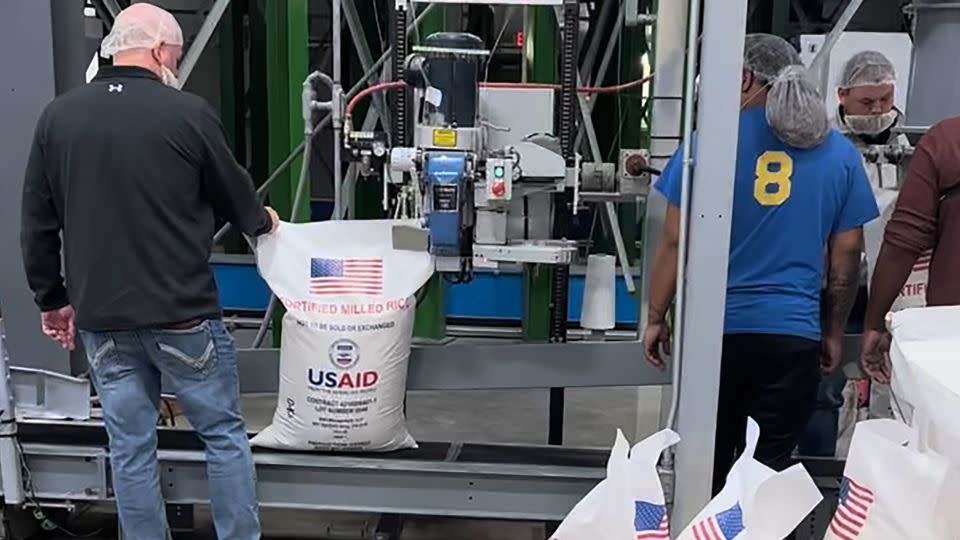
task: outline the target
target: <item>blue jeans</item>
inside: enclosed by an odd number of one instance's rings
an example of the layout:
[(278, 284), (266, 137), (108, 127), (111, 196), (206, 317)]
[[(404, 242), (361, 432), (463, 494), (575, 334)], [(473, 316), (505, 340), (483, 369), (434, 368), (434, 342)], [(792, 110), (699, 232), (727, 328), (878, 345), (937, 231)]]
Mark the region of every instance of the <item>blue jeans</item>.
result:
[(234, 342), (221, 320), (210, 320), (192, 328), (180, 330), (149, 330), (95, 333), (81, 332), (95, 386), (100, 399), (109, 440), (113, 483), (121, 526), (127, 535), (138, 540), (165, 540), (169, 535), (159, 478), (156, 428), (161, 389), (161, 375), (167, 378), (185, 415), (206, 448), (208, 486), (214, 524), (219, 539), (251, 540), (260, 538), (254, 464), (240, 409), (239, 379)]
[(801, 456), (814, 457), (835, 457), (836, 451), (838, 434), (839, 412), (844, 402), (843, 391), (846, 385), (847, 380), (842, 370), (838, 368), (835, 372), (821, 380), (818, 390), (815, 410), (810, 418), (806, 428), (799, 439), (798, 452)]

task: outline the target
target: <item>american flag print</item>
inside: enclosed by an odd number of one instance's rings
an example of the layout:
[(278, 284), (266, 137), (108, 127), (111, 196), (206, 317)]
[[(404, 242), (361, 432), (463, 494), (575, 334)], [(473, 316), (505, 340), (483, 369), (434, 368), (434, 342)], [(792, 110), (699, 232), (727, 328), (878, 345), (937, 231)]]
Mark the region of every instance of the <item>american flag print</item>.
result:
[(833, 535), (841, 540), (854, 540), (858, 538), (866, 522), (869, 511), (875, 500), (873, 492), (865, 486), (857, 483), (846, 476), (842, 481), (837, 510), (829, 526), (829, 530)]
[(379, 258), (348, 258), (344, 259), (322, 258), (312, 258), (310, 265), (310, 294), (317, 296), (359, 295), (376, 296), (383, 293), (383, 260)]
[(670, 540), (669, 523), (666, 507), (662, 505), (641, 501), (635, 501), (635, 520), (636, 540)]
[(730, 508), (714, 515), (711, 515), (697, 523), (692, 528), (693, 536), (695, 540), (732, 540), (738, 536), (744, 530), (742, 509), (738, 503)]

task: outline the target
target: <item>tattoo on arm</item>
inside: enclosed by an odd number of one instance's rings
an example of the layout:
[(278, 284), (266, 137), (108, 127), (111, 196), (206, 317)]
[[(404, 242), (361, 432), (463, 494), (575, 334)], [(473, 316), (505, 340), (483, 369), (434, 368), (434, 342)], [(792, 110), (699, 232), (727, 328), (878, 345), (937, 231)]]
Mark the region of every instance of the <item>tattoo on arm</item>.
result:
[(848, 253), (840, 261), (835, 257), (831, 262), (828, 277), (826, 296), (827, 322), (828, 326), (825, 330), (829, 332), (842, 332), (845, 327), (857, 295), (859, 284), (859, 273), (860, 253)]

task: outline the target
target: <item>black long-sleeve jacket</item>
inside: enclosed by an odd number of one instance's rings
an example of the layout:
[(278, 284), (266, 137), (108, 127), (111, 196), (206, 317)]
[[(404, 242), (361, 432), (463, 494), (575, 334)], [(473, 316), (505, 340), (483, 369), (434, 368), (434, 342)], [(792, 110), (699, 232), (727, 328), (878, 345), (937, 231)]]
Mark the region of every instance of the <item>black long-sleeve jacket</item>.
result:
[(233, 157), (216, 114), (202, 98), (165, 86), (151, 71), (135, 67), (103, 67), (93, 81), (52, 101), (39, 119), (27, 167), (22, 201), (21, 248), (28, 281), (40, 310), (49, 311), (71, 304), (76, 310), (78, 327), (88, 332), (163, 327), (221, 315), (217, 289), (209, 262), (216, 215), (224, 217), (249, 236), (268, 233), (272, 222), (255, 193), (249, 176)]

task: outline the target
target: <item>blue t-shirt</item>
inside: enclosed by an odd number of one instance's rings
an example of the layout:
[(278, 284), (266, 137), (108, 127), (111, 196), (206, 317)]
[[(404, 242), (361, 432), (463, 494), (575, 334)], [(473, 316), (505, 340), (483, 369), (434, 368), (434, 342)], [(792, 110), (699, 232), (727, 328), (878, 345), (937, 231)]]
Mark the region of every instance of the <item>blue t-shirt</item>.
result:
[[(734, 191), (725, 317), (725, 334), (761, 333), (790, 335), (816, 340), (820, 338), (820, 299), (827, 242), (832, 235), (858, 228), (879, 216), (878, 208), (858, 151), (837, 130), (832, 130), (824, 142), (812, 149), (805, 150), (792, 147), (778, 140), (768, 125), (763, 106), (741, 111)], [(679, 208), (681, 199), (682, 147), (668, 163), (655, 187), (673, 205)]]

